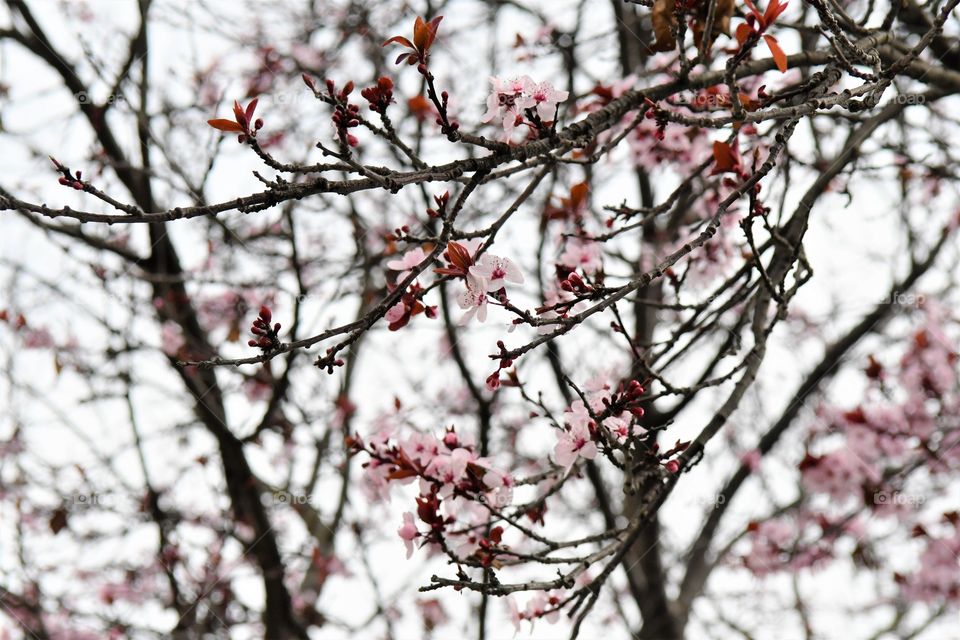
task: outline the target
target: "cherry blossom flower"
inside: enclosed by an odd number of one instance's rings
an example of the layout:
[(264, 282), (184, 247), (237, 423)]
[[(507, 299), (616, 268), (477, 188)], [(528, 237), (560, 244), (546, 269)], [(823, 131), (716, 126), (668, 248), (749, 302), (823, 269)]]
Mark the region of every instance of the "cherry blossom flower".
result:
[(483, 254), (480, 259), (479, 263), (470, 267), (469, 273), (486, 282), (486, 291), (495, 292), (505, 287), (505, 283), (521, 284), (525, 281), (518, 267), (510, 259), (488, 254)]
[(603, 420), (603, 425), (620, 443), (624, 443), (629, 437), (635, 437), (641, 435), (647, 430), (639, 425), (634, 425), (631, 429), (630, 422), (629, 413), (625, 413), (620, 416), (611, 416)]
[(405, 441), (401, 442), (401, 448), (408, 458), (423, 465), (428, 465), (439, 452), (439, 444), (436, 438), (429, 434), (424, 434), (417, 432), (412, 432)]
[(577, 238), (571, 238), (566, 244), (565, 249), (558, 259), (558, 263), (571, 269), (582, 269), (584, 273), (593, 274), (602, 267), (602, 254), (600, 244), (592, 240)]
[(598, 452), (596, 445), (592, 440), (589, 429), (585, 424), (579, 422), (570, 426), (569, 430), (561, 434), (554, 450), (555, 461), (560, 465), (567, 468), (571, 468), (579, 457), (586, 459), (594, 459)]
[(848, 449), (840, 449), (819, 458), (808, 457), (801, 464), (804, 485), (808, 490), (827, 494), (835, 498), (840, 499), (859, 494), (863, 485), (868, 482), (876, 484), (881, 478), (880, 473)]
[(36, 349), (49, 348), (54, 346), (54, 341), (52, 336), (46, 328), (42, 327), (37, 329), (25, 328), (23, 331), (23, 346), (27, 349)]
[(557, 607), (560, 601), (560, 595), (556, 592), (538, 592), (527, 604), (524, 613), (524, 617), (531, 620), (542, 618), (551, 624), (556, 623), (559, 618), (559, 610)]
[(470, 273), (466, 279), (466, 289), (458, 295), (458, 305), (467, 312), (463, 317), (462, 322), (467, 324), (475, 315), (480, 322), (486, 321), (487, 311), (487, 292), (488, 286), (485, 279)]
[(386, 263), (387, 268), (399, 272), (396, 279), (397, 282), (401, 282), (408, 276), (410, 271), (416, 267), (424, 261), (427, 256), (421, 247), (417, 247), (404, 254), (402, 258), (392, 260)]
[(382, 463), (375, 459), (371, 459), (365, 468), (365, 472), (362, 476), (364, 480), (364, 489), (367, 496), (370, 501), (376, 501), (389, 502), (390, 498), (390, 475), (392, 471), (391, 465)]
[[(407, 305), (401, 301), (391, 307), (387, 312), (384, 317), (390, 325), (400, 322), (407, 314)], [(403, 280), (401, 276), (398, 280)]]
[(447, 623), (449, 619), (446, 612), (439, 599), (433, 598), (431, 599), (418, 599), (416, 603), (420, 611), (424, 626), (428, 631), (432, 631), (436, 627), (441, 626)]
[(787, 521), (782, 519), (766, 521), (751, 525), (750, 537), (752, 544), (750, 551), (742, 559), (745, 566), (757, 576), (762, 577), (783, 568), (783, 561), (782, 556), (795, 540), (796, 532), (796, 527)]
[(512, 504), (513, 490), (515, 482), (513, 477), (507, 473), (492, 469), (489, 469), (483, 478), (483, 483), (492, 489), (488, 495), (488, 501), (496, 508), (500, 509)]
[(571, 405), (564, 413), (564, 419), (567, 424), (577, 427), (588, 427), (592, 421), (589, 411), (582, 400), (576, 400)]
[(493, 88), (487, 100), (487, 110), (482, 118), (482, 122), (490, 122), (498, 119), (504, 131), (504, 137), (509, 138), (516, 126), (523, 119), (522, 110), (535, 106), (534, 100), (524, 94), (527, 82), (522, 78), (516, 78), (505, 82), (496, 77), (489, 77)]
[(558, 104), (564, 102), (570, 94), (566, 91), (554, 89), (550, 83), (546, 82), (536, 83), (527, 76), (522, 77), (524, 85), (524, 93), (532, 101), (535, 106), (538, 117), (545, 122), (552, 122), (555, 118), (556, 111)]
[(752, 473), (759, 471), (762, 455), (759, 450), (754, 448), (744, 452), (739, 456), (740, 462)]
[(519, 633), (521, 629), (521, 623), (523, 619), (523, 614), (519, 609), (514, 599), (509, 597), (505, 598), (509, 618), (515, 630), (515, 633)]
[(400, 537), (404, 542), (406, 549), (408, 559), (412, 556), (414, 549), (413, 542), (420, 534), (415, 524), (414, 515), (410, 512), (403, 513), (403, 523), (397, 532)]
[(161, 348), (165, 354), (171, 357), (175, 357), (186, 344), (181, 328), (175, 322), (169, 321), (165, 321), (161, 327)]
[(933, 538), (928, 541), (926, 548), (920, 556), (919, 567), (916, 572), (908, 577), (902, 587), (903, 594), (906, 599), (917, 602), (937, 602), (945, 600), (960, 601), (960, 572), (957, 568), (960, 551), (960, 532), (949, 538)]
[[(467, 465), (474, 460), (474, 456), (469, 450), (462, 448), (456, 448), (448, 454), (440, 454), (433, 458), (426, 470), (427, 475), (439, 480), (443, 484), (438, 494), (442, 497), (450, 496), (459, 482), (466, 477)], [(421, 493), (425, 487), (421, 486)]]

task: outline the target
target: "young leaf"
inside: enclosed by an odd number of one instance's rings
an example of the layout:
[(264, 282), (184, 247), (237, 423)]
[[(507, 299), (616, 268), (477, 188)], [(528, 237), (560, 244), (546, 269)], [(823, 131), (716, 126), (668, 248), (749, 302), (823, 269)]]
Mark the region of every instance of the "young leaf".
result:
[(773, 36), (767, 35), (763, 35), (764, 39), (775, 61), (777, 66), (781, 73), (786, 73), (788, 66), (787, 57), (780, 47), (777, 40)]
[(246, 123), (253, 123), (253, 116), (258, 102), (258, 98), (254, 98), (248, 105), (245, 112)]
[(221, 131), (228, 132), (235, 132), (242, 133), (243, 131), (242, 127), (237, 123), (233, 121), (225, 119), (212, 119), (207, 121), (208, 125)]
[(715, 173), (734, 171), (738, 163), (735, 155), (731, 147), (728, 143), (716, 140), (713, 144), (713, 153), (716, 164)]

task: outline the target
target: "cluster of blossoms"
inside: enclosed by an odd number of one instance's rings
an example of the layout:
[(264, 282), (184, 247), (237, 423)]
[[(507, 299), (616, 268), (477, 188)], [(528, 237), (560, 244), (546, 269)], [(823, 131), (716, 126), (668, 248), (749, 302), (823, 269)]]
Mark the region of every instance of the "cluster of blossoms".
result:
[(466, 312), (463, 318), (464, 323), (469, 322), (474, 316), (481, 322), (486, 321), (489, 296), (493, 296), (497, 303), (505, 306), (508, 302), (506, 287), (508, 283), (516, 285), (524, 284), (523, 275), (517, 266), (510, 259), (487, 253), (477, 256), (479, 249), (479, 241), (464, 243), (450, 241), (444, 256), (448, 265), (434, 270), (438, 274), (464, 278), (465, 288), (458, 296), (458, 305)]
[(533, 623), (539, 619), (544, 619), (550, 624), (554, 624), (559, 620), (560, 610), (565, 602), (564, 592), (559, 590), (554, 590), (547, 592), (538, 592), (529, 600), (522, 612), (510, 597), (506, 601), (509, 615), (516, 632), (520, 632), (522, 621), (531, 621), (531, 633)]
[(560, 431), (554, 450), (554, 461), (559, 465), (568, 469), (572, 468), (580, 458), (587, 460), (594, 459), (599, 451), (598, 442), (621, 447), (631, 439), (643, 435), (647, 431), (636, 422), (645, 415), (641, 403), (645, 390), (641, 384), (635, 380), (622, 384), (614, 391), (608, 383), (598, 377), (588, 382), (585, 389), (586, 404), (583, 400), (576, 400), (564, 411), (564, 429)]
[(0, 322), (8, 323), (20, 336), (22, 340), (22, 346), (27, 349), (38, 349), (51, 348), (55, 346), (55, 342), (53, 336), (47, 328), (43, 327), (33, 327), (29, 326), (23, 314), (11, 314), (5, 309), (0, 311)]
[[(960, 516), (954, 510), (943, 513), (925, 508), (925, 493), (908, 491), (909, 474), (920, 460), (929, 472), (929, 481), (951, 476), (960, 466), (959, 440), (955, 426), (960, 418), (960, 381), (956, 343), (947, 330), (956, 320), (934, 300), (925, 300), (919, 311), (922, 325), (910, 335), (902, 355), (892, 367), (871, 355), (863, 371), (868, 386), (859, 405), (849, 409), (828, 405), (820, 406), (806, 442), (808, 451), (799, 465), (806, 501), (798, 522), (787, 522), (780, 518), (750, 525), (751, 550), (740, 560), (758, 576), (805, 567), (834, 557), (835, 542), (846, 533), (857, 541), (853, 561), (879, 563), (875, 549), (865, 550), (861, 542), (865, 532), (857, 513), (864, 510), (875, 518), (894, 518), (913, 525), (912, 536), (925, 542), (916, 570), (909, 574), (893, 573), (904, 599), (916, 602), (960, 602), (960, 572), (956, 561), (960, 550)], [(936, 535), (925, 524), (932, 519), (948, 533)]]
[(917, 570), (909, 576), (895, 574), (894, 579), (901, 587), (901, 592), (907, 600), (915, 602), (934, 603), (950, 602), (954, 605), (960, 604), (960, 570), (958, 570), (958, 558), (960, 558), (960, 515), (956, 512), (945, 514), (944, 519), (953, 529), (952, 535), (937, 537), (932, 536), (921, 527), (915, 534), (926, 539), (926, 546), (921, 554)]
[[(739, 559), (745, 567), (760, 578), (780, 571), (791, 571), (820, 566), (834, 556), (834, 544), (844, 532), (856, 537), (863, 533), (859, 520), (840, 519), (833, 521), (819, 514), (802, 511), (794, 518), (782, 517), (759, 522), (751, 522), (747, 527), (750, 551)], [(804, 531), (810, 538), (803, 538)]]
[[(800, 466), (805, 487), (812, 492), (826, 494), (836, 498), (862, 498), (880, 488), (885, 471), (917, 454), (935, 454), (941, 464), (950, 465), (949, 449), (944, 447), (949, 435), (938, 432), (938, 419), (960, 415), (960, 397), (958, 393), (957, 352), (944, 328), (949, 319), (943, 309), (932, 301), (927, 301), (923, 307), (924, 326), (913, 334), (895, 372), (891, 372), (872, 356), (864, 372), (869, 386), (863, 403), (849, 410), (826, 406), (818, 408), (818, 417), (810, 436), (811, 444), (838, 434), (842, 437), (842, 445), (820, 455), (807, 454)], [(902, 396), (893, 396), (892, 389), (899, 391)]]
[(490, 567), (502, 549), (503, 527), (492, 527), (487, 534), (475, 526), (486, 522), (498, 511), (512, 504), (514, 480), (511, 475), (494, 468), (488, 460), (479, 456), (473, 443), (463, 438), (451, 426), (441, 437), (415, 432), (404, 438), (394, 438), (388, 433), (381, 433), (364, 441), (357, 435), (347, 439), (353, 453), (365, 452), (370, 458), (363, 464), (365, 487), (371, 499), (389, 500), (391, 487), (398, 484), (420, 483), (415, 512), (405, 512), (398, 534), (406, 546), (408, 558), (413, 554), (415, 544), (445, 552), (458, 562)]
[(537, 83), (527, 76), (504, 81), (496, 77), (491, 77), (492, 90), (487, 100), (487, 110), (482, 118), (482, 122), (496, 122), (503, 130), (505, 140), (510, 138), (516, 127), (525, 124), (537, 131), (547, 131), (550, 124), (555, 122), (559, 105), (567, 99), (570, 94), (566, 91), (554, 89), (550, 83), (545, 82)]

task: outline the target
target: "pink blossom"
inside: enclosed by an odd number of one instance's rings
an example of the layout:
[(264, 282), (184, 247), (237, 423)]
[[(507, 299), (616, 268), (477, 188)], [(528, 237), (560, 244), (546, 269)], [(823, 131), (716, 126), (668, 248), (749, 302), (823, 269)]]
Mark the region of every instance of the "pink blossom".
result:
[(877, 483), (881, 480), (880, 473), (848, 449), (840, 449), (819, 458), (809, 458), (801, 464), (804, 485), (809, 491), (825, 493), (838, 499), (861, 494), (864, 483)]
[(483, 480), (484, 484), (492, 489), (488, 495), (488, 502), (495, 508), (501, 509), (512, 504), (513, 492), (515, 483), (514, 479), (510, 474), (493, 469), (489, 469), (484, 475)]
[(447, 623), (449, 619), (440, 601), (435, 598), (430, 599), (420, 599), (415, 602), (420, 610), (425, 627), (430, 630)]
[(509, 617), (511, 622), (514, 627), (516, 634), (521, 630), (521, 623), (523, 619), (523, 614), (519, 609), (514, 599), (510, 597), (505, 598)]
[(364, 480), (364, 489), (369, 500), (374, 501), (381, 501), (388, 502), (390, 498), (390, 481), (389, 476), (392, 471), (392, 465), (382, 463), (376, 459), (372, 459), (365, 468), (365, 472), (362, 476)]
[(551, 624), (557, 622), (559, 618), (559, 612), (558, 605), (561, 601), (561, 594), (558, 592), (538, 592), (527, 604), (524, 613), (525, 618), (531, 620), (542, 618)]
[(495, 292), (505, 287), (506, 282), (517, 284), (522, 284), (524, 280), (523, 276), (518, 267), (510, 259), (487, 254), (483, 254), (480, 259), (479, 263), (470, 267), (469, 273), (486, 282), (486, 291)]
[(475, 315), (480, 322), (486, 321), (487, 311), (487, 283), (485, 279), (471, 273), (467, 275), (465, 286), (465, 290), (458, 295), (458, 303), (461, 308), (468, 311), (463, 317), (462, 322), (467, 324)]
[(167, 356), (176, 357), (179, 352), (185, 345), (185, 340), (181, 329), (179, 325), (172, 321), (165, 321), (161, 327), (161, 349)]
[(410, 512), (403, 513), (403, 523), (397, 532), (400, 537), (405, 543), (407, 554), (406, 556), (408, 560), (412, 556), (414, 549), (413, 542), (420, 534), (415, 524), (414, 515)]
[(439, 493), (443, 497), (447, 497), (452, 494), (457, 484), (466, 477), (467, 463), (474, 461), (475, 455), (465, 448), (456, 448), (448, 454), (440, 454), (433, 458), (426, 470), (427, 475), (440, 481), (443, 485)]
[[(403, 302), (399, 302), (388, 310), (384, 317), (389, 324), (392, 324), (404, 318), (407, 312), (407, 305)], [(401, 276), (398, 280), (403, 280)]]
[(624, 443), (629, 437), (635, 437), (646, 433), (646, 429), (638, 425), (631, 426), (631, 420), (629, 412), (618, 416), (611, 416), (603, 420), (603, 425), (620, 443)]
[(571, 269), (582, 269), (585, 274), (592, 274), (599, 270), (602, 265), (602, 258), (601, 245), (593, 240), (578, 238), (571, 238), (566, 244), (565, 249), (558, 259), (558, 263)]
[(538, 117), (545, 122), (554, 122), (557, 106), (568, 98), (569, 94), (567, 91), (559, 90), (555, 90), (550, 83), (546, 82), (536, 83), (530, 78), (524, 75), (523, 79), (524, 85), (524, 93), (532, 101), (535, 106)]
[(389, 269), (400, 272), (397, 276), (396, 281), (399, 282), (406, 278), (411, 270), (418, 266), (426, 259), (426, 255), (422, 248), (417, 247), (405, 253), (401, 259), (395, 259), (385, 263)]
[(761, 452), (757, 449), (752, 449), (745, 452), (740, 455), (740, 461), (750, 472), (755, 473), (759, 469), (761, 461)]
[(750, 534), (752, 546), (748, 554), (743, 557), (744, 565), (756, 575), (762, 577), (768, 574), (785, 568), (784, 556), (789, 547), (793, 544), (796, 534), (795, 526), (783, 519), (765, 521), (755, 525)]
[(564, 419), (567, 424), (578, 427), (588, 427), (592, 421), (589, 411), (581, 400), (576, 400), (571, 405), (564, 413)]
[(554, 450), (554, 456), (557, 464), (569, 468), (576, 462), (577, 458), (594, 459), (598, 451), (596, 445), (592, 440), (588, 427), (582, 421), (570, 426), (569, 430), (561, 434)]
[(523, 78), (516, 78), (505, 82), (496, 77), (490, 77), (490, 81), (493, 88), (487, 100), (487, 110), (482, 118), (482, 122), (500, 121), (500, 125), (503, 129), (505, 138), (509, 138), (519, 121), (522, 121), (522, 113), (524, 109), (531, 107), (535, 104), (531, 98), (524, 95), (525, 82)]
[(34, 349), (49, 348), (54, 346), (54, 341), (52, 336), (46, 328), (42, 328), (35, 329), (25, 328), (22, 333), (23, 337), (23, 346), (27, 349)]
[(927, 546), (921, 555), (918, 569), (912, 575), (908, 576), (902, 587), (903, 594), (906, 599), (917, 602), (938, 602), (949, 600), (955, 603), (960, 602), (960, 571), (958, 557), (960, 557), (960, 532), (949, 538), (933, 538), (928, 541)]
[(408, 458), (422, 465), (427, 465), (438, 455), (439, 449), (439, 444), (436, 438), (429, 434), (424, 434), (417, 432), (412, 432), (407, 439), (400, 443), (401, 449)]

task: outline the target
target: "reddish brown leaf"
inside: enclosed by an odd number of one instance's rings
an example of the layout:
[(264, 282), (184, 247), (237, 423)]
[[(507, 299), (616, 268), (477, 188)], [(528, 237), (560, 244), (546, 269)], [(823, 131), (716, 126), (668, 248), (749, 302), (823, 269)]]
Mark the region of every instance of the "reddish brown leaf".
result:
[(728, 143), (716, 140), (713, 144), (713, 154), (717, 165), (715, 171), (719, 172), (734, 171), (738, 163), (735, 155), (731, 147)]
[(393, 480), (405, 479), (406, 478), (415, 477), (417, 474), (415, 470), (408, 468), (403, 469), (398, 469), (392, 472), (388, 475), (388, 479)]
[(239, 102), (235, 100), (234, 102), (233, 109), (235, 117), (236, 122), (242, 127), (249, 123), (246, 121), (244, 111)]
[(443, 16), (437, 16), (430, 21), (427, 26), (428, 28), (428, 35), (425, 49), (428, 50), (432, 45), (436, 37), (438, 31), (439, 25), (443, 18)]
[(724, 34), (729, 36), (730, 32), (730, 22), (735, 10), (735, 0), (718, 0), (716, 4), (715, 25), (715, 29)]
[(585, 203), (589, 188), (588, 184), (585, 181), (572, 186), (570, 192), (570, 200), (571, 208), (576, 210)]
[(415, 22), (413, 36), (414, 34), (413, 43), (415, 48), (419, 51), (424, 51), (429, 33), (426, 24), (420, 16), (417, 16)]
[(780, 47), (777, 40), (773, 36), (767, 35), (763, 35), (764, 39), (775, 61), (777, 66), (781, 73), (785, 73), (787, 71), (788, 65), (787, 57)]
[(245, 111), (246, 122), (249, 123), (253, 122), (253, 115), (255, 111), (256, 107), (258, 103), (258, 98), (254, 98), (248, 105)]
[(737, 26), (735, 33), (735, 37), (741, 47), (744, 44), (753, 32), (753, 30), (750, 26), (745, 23), (742, 23)]
[(788, 3), (786, 2), (781, 4), (779, 0), (771, 0), (764, 13), (764, 24), (768, 27), (773, 24), (786, 8)]
[(49, 527), (54, 534), (58, 534), (62, 530), (67, 527), (68, 521), (67, 519), (68, 515), (66, 509), (61, 507), (54, 511), (49, 521)]
[(759, 10), (754, 3), (750, 0), (744, 0), (747, 6), (757, 21), (758, 25), (761, 29), (766, 25), (763, 14)]
[(230, 132), (243, 132), (242, 126), (233, 121), (225, 119), (212, 119), (207, 121), (208, 125), (221, 131)]
[(459, 243), (454, 241), (448, 242), (447, 253), (451, 264), (461, 270), (465, 273), (473, 264), (473, 260), (469, 252), (466, 247)]
[(664, 52), (673, 50), (676, 46), (676, 42), (673, 31), (676, 26), (676, 16), (674, 10), (675, 4), (674, 0), (655, 0), (652, 11), (651, 18), (653, 26), (653, 30), (656, 38), (655, 42), (651, 47), (652, 51)]
[(402, 36), (393, 36), (384, 42), (381, 46), (386, 46), (392, 43), (397, 43), (409, 48), (413, 49), (415, 48), (412, 42), (408, 39)]

